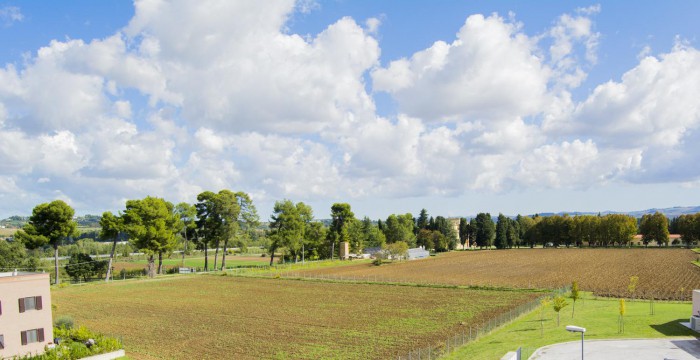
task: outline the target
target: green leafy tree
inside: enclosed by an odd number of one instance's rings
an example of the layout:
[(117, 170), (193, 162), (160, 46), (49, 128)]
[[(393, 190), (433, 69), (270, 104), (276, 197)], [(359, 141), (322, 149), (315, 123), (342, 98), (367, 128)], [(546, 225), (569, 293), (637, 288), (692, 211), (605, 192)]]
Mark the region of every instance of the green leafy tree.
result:
[(196, 229), (197, 238), (196, 239), (200, 248), (204, 251), (205, 259), (204, 265), (205, 271), (209, 271), (208, 249), (210, 245), (214, 245), (218, 247), (218, 243), (216, 243), (218, 236), (217, 232), (220, 225), (220, 222), (216, 213), (216, 193), (209, 191), (204, 191), (197, 196), (197, 202), (195, 206), (197, 214)]
[(362, 221), (362, 230), (364, 234), (365, 244), (363, 244), (367, 247), (382, 247), (386, 242), (386, 238), (383, 232), (376, 226), (372, 222), (369, 217), (365, 217)]
[(509, 248), (513, 248), (515, 246), (520, 247), (519, 224), (516, 220), (508, 219), (507, 240), (507, 244)]
[[(456, 245), (459, 240), (459, 236), (453, 225), (451, 221), (441, 216), (437, 216), (434, 222), (435, 230), (439, 231), (443, 236), (445, 245), (440, 247), (440, 251), (446, 251), (455, 249)], [(437, 247), (435, 251), (438, 251)]]
[(362, 235), (363, 242), (362, 247), (358, 253), (360, 253), (365, 249), (369, 247), (381, 247), (382, 244), (386, 243), (386, 238), (383, 232), (366, 216), (362, 221), (361, 227)]
[(602, 218), (598, 216), (588, 215), (579, 216), (580, 222), (580, 229), (581, 243), (587, 242), (589, 246), (600, 246), (602, 243), (602, 233), (601, 228)]
[(102, 239), (110, 239), (113, 241), (106, 272), (105, 281), (109, 281), (112, 274), (113, 261), (119, 234), (122, 231), (123, 225), (121, 217), (115, 215), (108, 211), (103, 213), (99, 223), (101, 228), (99, 237)]
[(427, 229), (429, 224), (429, 220), (428, 213), (426, 209), (422, 209), (416, 222), (416, 227), (417, 225), (418, 230), (423, 229)]
[(441, 232), (437, 230), (432, 230), (431, 232), (432, 238), (432, 242), (434, 246), (436, 252), (444, 252), (449, 250), (450, 242), (450, 240)]
[(8, 241), (0, 240), (0, 268), (9, 271), (16, 269), (23, 269), (32, 271), (37, 269), (39, 265), (39, 261), (38, 257), (28, 254), (24, 245), (21, 241)]
[(617, 244), (620, 246), (627, 246), (637, 232), (637, 222), (635, 218), (628, 215), (620, 214), (610, 214), (603, 217), (598, 228), (600, 232), (600, 237), (604, 246), (614, 245)]
[(271, 233), (271, 240), (270, 250), (271, 256), (270, 261), (270, 265), (274, 265), (274, 259), (275, 251), (283, 247), (290, 251), (296, 260), (298, 252), (302, 249), (302, 242), (305, 231), (305, 222), (299, 209), (305, 206), (302, 202), (296, 205), (290, 200), (285, 200), (276, 202), (271, 217), (270, 227)]
[(477, 223), (476, 218), (471, 218), (469, 222), (469, 243), (471, 247), (479, 246), (476, 240), (477, 228)]
[(412, 214), (408, 213), (403, 215), (399, 215), (393, 214), (388, 217), (385, 223), (385, 228), (384, 232), (386, 237), (386, 243), (392, 243), (402, 241), (407, 243), (411, 247), (416, 247), (416, 237), (413, 230), (414, 226)]
[(195, 236), (195, 232), (197, 227), (196, 221), (197, 213), (197, 209), (194, 205), (184, 202), (180, 202), (175, 207), (175, 213), (179, 216), (182, 223), (182, 235), (184, 240), (182, 256), (182, 266), (184, 266), (185, 255), (189, 252), (188, 245), (189, 239)]
[(350, 205), (346, 203), (334, 203), (331, 207), (331, 216), (332, 220), (330, 228), (328, 232), (328, 238), (331, 245), (331, 259), (335, 257), (336, 246), (342, 242), (349, 242), (350, 240), (348, 230), (349, 225), (355, 217)]
[(239, 196), (244, 196), (247, 201), (252, 205), (251, 201), (247, 194), (243, 193), (235, 193), (229, 190), (221, 190), (216, 197), (216, 205), (215, 209), (220, 222), (219, 226), (220, 228), (216, 235), (219, 237), (219, 242), (223, 244), (222, 260), (221, 265), (221, 271), (225, 270), (226, 255), (229, 243), (239, 232), (241, 207), (239, 203)]
[(357, 219), (353, 219), (353, 220), (349, 222), (348, 227), (349, 245), (350, 251), (356, 253), (361, 252), (367, 240), (363, 222)]
[(651, 241), (656, 242), (659, 246), (668, 244), (669, 240), (668, 220), (666, 216), (659, 212), (655, 212), (654, 214), (646, 214), (642, 216), (639, 227), (639, 230), (642, 235), (642, 241), (646, 247)]
[[(247, 246), (243, 239), (245, 235), (254, 231), (259, 226), (260, 222), (259, 216), (251, 198), (246, 192), (236, 192), (234, 195), (238, 212), (236, 217), (233, 213), (229, 213), (230, 221), (235, 221), (235, 224), (232, 223), (227, 238), (232, 238), (236, 246), (243, 248)], [(229, 241), (225, 241), (224, 254), (222, 258), (222, 269), (225, 269), (225, 261), (226, 247)], [(229, 211), (234, 209), (233, 205), (229, 205)]]
[(161, 198), (147, 196), (146, 198), (139, 200), (127, 200), (126, 209), (122, 215), (124, 230), (129, 236), (131, 244), (148, 255), (148, 277), (155, 277), (154, 254), (159, 256), (158, 273), (162, 273), (162, 254), (172, 251), (176, 243), (176, 235), (180, 230), (182, 225), (179, 216), (174, 213), (174, 205)]
[(624, 333), (624, 316), (626, 312), (626, 308), (625, 299), (619, 299), (619, 308), (618, 329), (618, 333)]
[(576, 281), (574, 281), (571, 288), (570, 297), (573, 301), (572, 308), (572, 319), (574, 316), (575, 307), (576, 301), (580, 298), (580, 294), (578, 284)]
[(398, 218), (395, 214), (392, 214), (387, 217), (384, 227), (384, 232), (386, 237), (387, 243), (391, 243), (401, 241), (402, 236)]
[(681, 236), (681, 238), (686, 245), (687, 248), (690, 248), (691, 244), (699, 239), (700, 239), (700, 213), (696, 214), (685, 214), (678, 217), (678, 231)]
[(407, 243), (402, 241), (397, 241), (399, 242), (391, 243), (386, 245), (386, 250), (391, 259), (396, 260), (405, 259), (407, 255), (409, 247)]
[(495, 236), (495, 225), (489, 213), (479, 213), (476, 217), (475, 223), (476, 227), (476, 242), (479, 247), (492, 247)]
[[(314, 219), (313, 211), (312, 207), (302, 202), (296, 204), (297, 211), (302, 220), (304, 226), (303, 233), (303, 237), (299, 240), (302, 245), (302, 249), (301, 253), (302, 257), (305, 249), (305, 240), (307, 237), (307, 232), (311, 230), (311, 224), (313, 223)], [(296, 263), (298, 260), (298, 251), (293, 254)]]
[(524, 240), (525, 234), (529, 229), (531, 227), (534, 225), (534, 221), (531, 217), (518, 214), (515, 220), (519, 225), (518, 230), (519, 228), (519, 237)]
[(61, 200), (56, 200), (49, 203), (45, 203), (38, 205), (34, 208), (27, 224), (16, 235), (28, 248), (35, 249), (47, 245), (51, 245), (54, 250), (54, 264), (55, 276), (54, 283), (59, 284), (58, 249), (64, 239), (68, 237), (77, 235), (76, 231), (77, 223), (73, 221), (74, 213), (74, 209)]
[(564, 245), (568, 247), (571, 245), (572, 239), (570, 235), (572, 222), (570, 217), (566, 215), (564, 216), (554, 215), (552, 216), (543, 217), (540, 221), (536, 223), (536, 233), (539, 238), (539, 242), (543, 244), (551, 243), (555, 246)]
[(434, 241), (434, 235), (437, 231), (425, 229), (420, 229), (417, 235), (417, 245), (422, 246), (427, 250), (431, 250), (435, 248)]
[(509, 219), (505, 216), (503, 214), (499, 214), (496, 225), (496, 232), (495, 245), (497, 249), (505, 249), (508, 245), (508, 238), (507, 233), (509, 225)]
[(528, 245), (532, 248), (536, 245), (540, 236), (539, 232), (539, 228), (536, 224), (543, 218), (539, 217), (534, 218), (527, 216), (519, 216), (518, 221), (520, 228), (520, 237), (524, 243)]
[(305, 253), (305, 259), (309, 259), (313, 260), (318, 259), (328, 254), (328, 251), (323, 251), (326, 245), (327, 229), (321, 222), (311, 222), (308, 223), (304, 232), (304, 245), (303, 249)]
[(558, 295), (553, 298), (552, 303), (553, 309), (557, 314), (557, 326), (561, 325), (560, 324), (560, 311), (565, 307), (569, 304), (568, 303), (565, 298), (561, 295)]
[(463, 249), (465, 249), (471, 245), (469, 243), (471, 230), (469, 221), (465, 218), (460, 218), (459, 227), (459, 238)]
[(108, 270), (108, 262), (101, 260), (94, 260), (90, 255), (82, 253), (76, 253), (71, 256), (68, 263), (65, 268), (67, 274), (76, 281), (81, 278), (87, 282), (90, 278), (103, 275)]

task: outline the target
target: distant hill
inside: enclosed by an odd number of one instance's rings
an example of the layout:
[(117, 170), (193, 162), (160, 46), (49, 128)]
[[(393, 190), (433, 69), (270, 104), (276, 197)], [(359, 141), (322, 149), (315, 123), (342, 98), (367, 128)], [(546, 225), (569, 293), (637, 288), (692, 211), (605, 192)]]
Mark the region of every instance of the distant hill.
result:
[(700, 206), (692, 206), (688, 207), (655, 208), (643, 210), (626, 212), (604, 211), (600, 212), (571, 212), (548, 213), (539, 213), (540, 216), (562, 215), (567, 214), (571, 216), (580, 215), (596, 215), (599, 213), (602, 215), (613, 214), (624, 214), (639, 218), (646, 214), (652, 214), (656, 212), (660, 212), (669, 218), (674, 218), (684, 214), (692, 214), (700, 212)]
[[(83, 216), (78, 216), (73, 219), (78, 223), (78, 227), (93, 228), (100, 227), (99, 222), (102, 216), (96, 215), (92, 215), (88, 214)], [(29, 218), (28, 216), (19, 216), (15, 215), (8, 218), (0, 220), (0, 227), (9, 228), (21, 228), (28, 222)]]

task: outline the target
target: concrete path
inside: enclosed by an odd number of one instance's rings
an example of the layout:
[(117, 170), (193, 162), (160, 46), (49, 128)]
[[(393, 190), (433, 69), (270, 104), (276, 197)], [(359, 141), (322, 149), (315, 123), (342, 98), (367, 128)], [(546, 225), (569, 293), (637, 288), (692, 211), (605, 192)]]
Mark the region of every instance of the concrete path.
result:
[[(700, 359), (700, 340), (693, 338), (676, 338), (672, 339), (645, 339), (623, 340), (586, 340), (584, 346), (584, 355), (586, 360), (605, 360), (622, 359), (645, 360), (693, 360)], [(538, 349), (529, 359), (534, 360), (581, 360), (581, 341), (575, 341), (546, 346)]]

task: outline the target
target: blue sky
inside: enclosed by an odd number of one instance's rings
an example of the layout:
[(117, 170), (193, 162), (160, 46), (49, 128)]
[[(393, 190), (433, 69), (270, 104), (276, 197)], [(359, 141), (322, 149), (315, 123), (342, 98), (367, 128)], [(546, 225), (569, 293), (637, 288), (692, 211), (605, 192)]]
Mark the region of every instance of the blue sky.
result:
[(274, 201), (285, 198), (310, 203), (322, 219), (334, 201), (350, 202), (357, 215), (383, 218), (392, 213), (418, 212), (424, 207), (433, 215), (464, 216), (483, 211), (506, 214), (569, 211), (620, 211), (699, 204), (698, 129), (700, 122), (700, 61), (695, 14), (700, 13), (700, 4), (692, 1), (659, 2), (461, 1), (280, 1), (264, 2), (209, 1), (195, 2), (0, 2), (0, 203), (0, 217), (30, 213), (33, 205), (58, 198), (67, 200), (80, 214), (122, 209), (125, 200), (154, 194), (175, 202), (194, 202), (197, 192), (226, 188), (250, 192), (263, 216), (268, 217)]

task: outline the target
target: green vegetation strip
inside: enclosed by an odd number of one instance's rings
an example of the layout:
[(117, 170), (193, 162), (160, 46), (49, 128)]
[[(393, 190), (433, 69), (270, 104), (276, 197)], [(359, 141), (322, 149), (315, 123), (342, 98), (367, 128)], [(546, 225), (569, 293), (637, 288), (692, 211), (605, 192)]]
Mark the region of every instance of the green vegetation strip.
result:
[[(688, 336), (698, 336), (695, 332), (679, 324), (687, 321), (692, 311), (691, 303), (654, 302), (654, 314), (650, 316), (650, 303), (646, 301), (627, 301), (624, 319), (624, 333), (618, 333), (619, 301), (615, 299), (592, 299), (588, 294), (586, 299), (577, 301), (573, 319), (571, 299), (568, 306), (561, 310), (561, 321), (558, 327), (556, 314), (551, 307), (540, 308), (497, 330), (477, 340), (459, 348), (445, 359), (499, 359), (509, 351), (514, 351), (519, 347), (523, 347), (523, 359), (527, 359), (537, 348), (551, 344), (580, 340), (580, 335), (570, 333), (565, 330), (565, 325), (575, 325), (587, 328), (585, 336), (586, 340), (611, 339), (656, 338)], [(544, 321), (540, 321), (541, 314)]]

